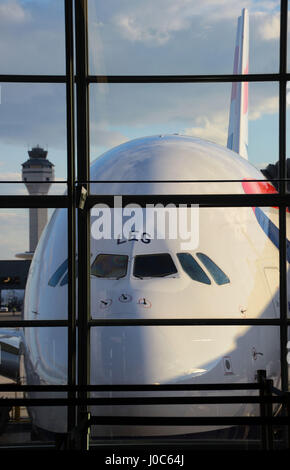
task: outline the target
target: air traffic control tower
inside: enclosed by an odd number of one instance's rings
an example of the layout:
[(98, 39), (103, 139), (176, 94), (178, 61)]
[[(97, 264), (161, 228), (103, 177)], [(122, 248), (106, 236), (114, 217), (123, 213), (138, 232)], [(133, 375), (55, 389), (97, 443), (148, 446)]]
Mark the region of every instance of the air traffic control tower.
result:
[[(37, 145), (37, 146), (28, 151), (29, 159), (22, 164), (22, 179), (30, 195), (46, 195), (50, 188), (51, 184), (54, 180), (54, 166), (47, 158), (47, 151)], [(17, 254), (16, 257), (24, 259), (32, 259), (36, 247), (41, 234), (47, 222), (48, 216), (47, 208), (29, 208), (29, 251), (24, 253)]]

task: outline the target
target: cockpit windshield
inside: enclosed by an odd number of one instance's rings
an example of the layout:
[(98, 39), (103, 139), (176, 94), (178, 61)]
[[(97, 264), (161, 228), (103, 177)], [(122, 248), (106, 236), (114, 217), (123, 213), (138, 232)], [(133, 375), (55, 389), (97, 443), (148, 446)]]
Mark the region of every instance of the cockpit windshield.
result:
[(177, 256), (180, 262), (183, 269), (189, 277), (193, 280), (201, 283), (210, 285), (211, 281), (207, 275), (198, 263), (190, 253), (178, 253)]
[(135, 257), (133, 273), (134, 276), (142, 279), (150, 277), (163, 277), (173, 275), (177, 273), (177, 270), (175, 265), (170, 254), (166, 253), (161, 254), (139, 255)]
[(221, 269), (221, 268), (214, 263), (213, 260), (203, 253), (195, 253), (198, 258), (203, 264), (212, 276), (217, 284), (220, 285), (230, 283), (230, 279), (229, 278)]
[(102, 278), (106, 278), (117, 279), (126, 276), (128, 263), (128, 256), (124, 255), (106, 254), (99, 254), (95, 259), (91, 267), (91, 274), (97, 277)]
[[(205, 284), (211, 285), (212, 283), (209, 277), (206, 273), (202, 267), (190, 253), (177, 253), (178, 258), (184, 271), (195, 281)], [(199, 260), (203, 265), (214, 280), (216, 284), (221, 285), (231, 283), (229, 278), (213, 260), (203, 253), (196, 253), (196, 255)]]

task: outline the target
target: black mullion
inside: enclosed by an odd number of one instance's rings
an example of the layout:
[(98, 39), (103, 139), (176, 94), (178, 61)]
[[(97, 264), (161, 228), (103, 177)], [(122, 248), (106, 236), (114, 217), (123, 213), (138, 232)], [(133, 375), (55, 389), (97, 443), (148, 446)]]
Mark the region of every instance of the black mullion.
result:
[[(75, 266), (76, 256), (76, 229), (75, 206), (75, 155), (74, 114), (74, 52), (73, 29), (73, 5), (71, 0), (65, 0), (65, 25), (66, 47), (66, 104), (67, 126), (67, 163), (68, 195), (69, 201), (67, 218), (68, 220), (68, 228), (67, 232), (68, 242), (68, 329), (68, 362), (67, 366), (68, 374), (68, 386), (76, 386), (76, 270)], [(76, 418), (75, 407), (73, 406), (68, 408), (67, 420), (67, 429), (69, 433), (76, 426)], [(75, 392), (70, 392), (68, 396), (70, 400), (76, 397)]]
[[(121, 326), (161, 326), (159, 325), (168, 326), (248, 326), (252, 325), (267, 326), (278, 326), (282, 323), (280, 319), (263, 319), (257, 318), (241, 320), (232, 318), (226, 319), (227, 318), (222, 319), (218, 318), (214, 319), (210, 318), (178, 318), (178, 312), (176, 312), (176, 318), (129, 319), (95, 319), (89, 321), (89, 327), (95, 327), (100, 326), (104, 327)], [(290, 320), (287, 320), (287, 324), (290, 324)]]
[(0, 77), (0, 82), (5, 83), (47, 83), (45, 84), (54, 83), (66, 83), (66, 76), (62, 75), (30, 75), (8, 74), (1, 74)]
[[(169, 195), (126, 195), (122, 196), (123, 204), (136, 203), (143, 205), (155, 203), (161, 203), (166, 204), (170, 203), (181, 204), (205, 204), (215, 206), (226, 207), (277, 206), (285, 207), (290, 205), (290, 194), (243, 194), (219, 194), (215, 195), (211, 194), (198, 194), (184, 195), (173, 194)], [(4, 196), (0, 195), (0, 208), (28, 208), (33, 207), (40, 208), (44, 207), (49, 208), (67, 208), (69, 205), (69, 199), (67, 195), (57, 196)], [(114, 200), (114, 195), (96, 195), (90, 194), (87, 199), (87, 206), (90, 207), (98, 203), (103, 202), (113, 208)]]
[[(91, 75), (87, 77), (87, 83), (117, 83), (132, 84), (160, 83), (158, 84), (167, 83), (213, 83), (250, 82), (265, 82), (270, 81), (272, 82), (281, 80), (281, 75), (278, 73), (274, 74), (246, 74), (240, 75), (236, 74), (234, 75), (230, 74), (224, 75), (113, 75), (109, 76), (101, 75)], [(290, 74), (286, 74), (287, 79), (289, 80)]]
[(21, 385), (13, 383), (5, 384), (0, 384), (0, 391), (15, 391), (13, 392), (22, 391), (26, 392), (29, 391), (33, 392), (38, 391), (54, 391), (63, 392), (71, 390), (77, 391), (82, 390), (97, 391), (101, 392), (110, 391), (143, 391), (145, 392), (152, 391), (156, 392), (161, 391), (215, 391), (261, 390), (262, 386), (259, 382), (247, 383), (242, 382), (240, 383), (221, 383), (199, 384), (158, 384), (118, 385), (88, 385), (87, 387), (63, 385)]
[[(172, 203), (176, 205), (183, 204), (199, 204), (200, 206), (213, 207), (269, 207), (274, 206), (285, 207), (290, 205), (290, 194), (281, 195), (279, 194), (217, 194), (197, 194), (185, 195), (172, 194), (168, 195), (126, 195), (122, 196), (123, 208), (128, 204), (137, 204), (142, 207), (146, 207), (146, 204), (154, 204), (161, 203), (165, 205)], [(103, 203), (110, 207), (114, 207), (114, 195), (96, 195), (90, 194), (87, 199), (87, 206), (91, 208), (96, 204)]]
[(0, 320), (0, 333), (2, 328), (15, 328), (42, 327), (65, 327), (69, 326), (67, 320)]
[[(280, 13), (280, 69), (279, 98), (279, 177), (281, 181), (279, 184), (279, 193), (282, 198), (286, 193), (286, 183), (285, 178), (287, 177), (286, 158), (286, 103), (287, 69), (287, 34), (288, 12), (288, 0), (281, 0)], [(286, 237), (286, 209), (280, 206), (279, 211), (279, 253), (280, 275), (280, 317), (281, 321), (280, 330), (280, 344), (281, 366), (281, 386), (284, 391), (288, 391), (288, 374), (287, 351), (287, 332), (288, 328), (287, 321), (288, 308), (287, 291), (287, 265), (286, 258), (287, 254)]]
[[(76, 93), (77, 105), (77, 161), (78, 179), (89, 180), (89, 139), (88, 128), (89, 124), (88, 93), (88, 85), (86, 79), (88, 75), (88, 53), (87, 10), (87, 0), (75, 0), (76, 50), (76, 77), (77, 89)], [(78, 255), (78, 384), (87, 386), (89, 378), (89, 364), (90, 340), (88, 325), (88, 321), (90, 313), (90, 278), (89, 274), (90, 266), (89, 262), (90, 256), (90, 235), (89, 212), (86, 207), (83, 209), (78, 209), (77, 219)], [(87, 397), (87, 392), (80, 392), (77, 397), (83, 399), (83, 405), (78, 408), (78, 423), (81, 424), (81, 422), (87, 414), (88, 409), (85, 401)], [(82, 449), (87, 449), (87, 437), (85, 431), (82, 436), (80, 445)], [(88, 191), (88, 185), (84, 184), (83, 187)], [(80, 194), (80, 187), (78, 187), (78, 194)]]
[[(223, 75), (113, 75), (109, 76), (101, 75), (93, 75), (87, 76), (86, 81), (89, 83), (126, 83), (130, 84), (135, 83), (214, 83), (241, 82), (245, 81), (250, 82), (255, 82), (280, 81), (280, 74), (275, 74), (253, 74), (233, 75), (229, 74)], [(5, 83), (66, 83), (66, 75), (34, 75), (12, 74), (0, 74), (0, 82)], [(286, 79), (290, 80), (290, 74), (286, 72)], [(78, 77), (74, 77), (75, 82)]]
[(67, 195), (50, 195), (52, 196), (40, 195), (35, 196), (33, 195), (25, 195), (21, 196), (11, 195), (0, 195), (0, 208), (29, 208), (33, 207), (38, 208), (67, 208), (69, 203)]

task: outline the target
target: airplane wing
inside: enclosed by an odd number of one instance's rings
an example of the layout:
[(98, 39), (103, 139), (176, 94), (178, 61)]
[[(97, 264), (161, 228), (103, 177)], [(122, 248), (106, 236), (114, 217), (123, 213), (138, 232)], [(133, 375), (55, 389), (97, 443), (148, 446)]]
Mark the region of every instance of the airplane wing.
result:
[(13, 380), (17, 381), (20, 376), (20, 358), (21, 348), (23, 340), (23, 335), (22, 331), (17, 330), (13, 329), (9, 330), (5, 329), (0, 329), (0, 375)]
[[(232, 150), (238, 153), (245, 158), (248, 159), (248, 82), (234, 82), (232, 86), (229, 123), (227, 147)], [(242, 15), (238, 18), (238, 22), (235, 51), (233, 74), (248, 74), (249, 70), (249, 18), (247, 9), (242, 9)]]

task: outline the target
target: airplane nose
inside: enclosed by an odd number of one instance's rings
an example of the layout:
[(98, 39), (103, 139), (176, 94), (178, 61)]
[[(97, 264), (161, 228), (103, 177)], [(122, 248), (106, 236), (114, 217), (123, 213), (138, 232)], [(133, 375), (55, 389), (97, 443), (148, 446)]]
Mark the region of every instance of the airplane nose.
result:
[(92, 356), (91, 360), (92, 368), (91, 366), (92, 379), (94, 383), (111, 384), (153, 383), (159, 376), (152, 360), (152, 349), (149, 343), (153, 344), (155, 335), (151, 327), (138, 327), (134, 326), (122, 327), (107, 327), (93, 328), (91, 334)]
[[(224, 360), (225, 352), (233, 349), (233, 341), (236, 331), (227, 331), (228, 335), (222, 335), (222, 342), (217, 328), (197, 326), (193, 327), (157, 326), (103, 326), (91, 328), (91, 385), (126, 385), (206, 383), (214, 383), (219, 377), (224, 375)], [(92, 415), (105, 416), (142, 416), (146, 415), (155, 416), (186, 416), (197, 413), (204, 415), (213, 411), (209, 406), (198, 410), (190, 405), (176, 405), (169, 407), (162, 405), (111, 405), (104, 406), (92, 406), (91, 411)], [(177, 431), (172, 428), (133, 426), (105, 426), (93, 427), (92, 434), (100, 436), (148, 436), (160, 433), (170, 434)], [(90, 393), (92, 397), (131, 397), (169, 396), (177, 392), (160, 392), (121, 392), (111, 391)], [(186, 427), (179, 431), (184, 434), (189, 431)], [(178, 395), (186, 396), (189, 392), (178, 392)], [(228, 362), (233, 360), (228, 355)], [(236, 365), (230, 362), (231, 368)]]

